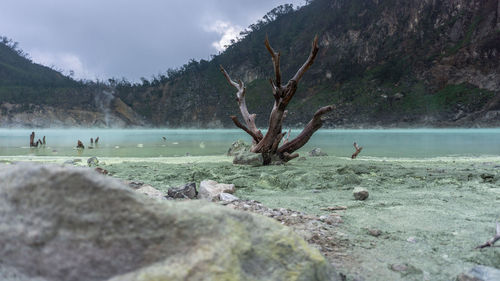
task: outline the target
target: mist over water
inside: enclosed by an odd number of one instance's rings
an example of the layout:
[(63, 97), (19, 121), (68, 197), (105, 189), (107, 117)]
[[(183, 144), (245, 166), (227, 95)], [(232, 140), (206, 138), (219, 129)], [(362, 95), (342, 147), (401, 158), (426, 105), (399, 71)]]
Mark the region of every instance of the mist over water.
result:
[(104, 115), (104, 121), (106, 126), (110, 125), (109, 119), (110, 113), (110, 106), (111, 102), (114, 98), (114, 93), (109, 91), (104, 90), (98, 94), (94, 96), (95, 103), (96, 105), (99, 109)]
[[(240, 130), (213, 129), (209, 130), (181, 129), (35, 129), (36, 139), (46, 136), (47, 144), (45, 148), (29, 148), (29, 136), (33, 129), (0, 129), (0, 156), (32, 155), (37, 156), (76, 156), (129, 157), (155, 157), (184, 156), (188, 154), (193, 156), (220, 155), (224, 154), (233, 142), (239, 139), (251, 143), (250, 137)], [(364, 148), (360, 156), (418, 158), (453, 156), (500, 156), (500, 129), (415, 129), (381, 130), (319, 130), (299, 152), (304, 157), (313, 147), (318, 147), (330, 155), (335, 156), (348, 157), (355, 151), (352, 145), (355, 141)], [(77, 140), (81, 140), (86, 148), (80, 152), (75, 149)], [(95, 139), (99, 137), (99, 144), (90, 149), (90, 138)], [(290, 139), (298, 135), (301, 130), (293, 130)]]

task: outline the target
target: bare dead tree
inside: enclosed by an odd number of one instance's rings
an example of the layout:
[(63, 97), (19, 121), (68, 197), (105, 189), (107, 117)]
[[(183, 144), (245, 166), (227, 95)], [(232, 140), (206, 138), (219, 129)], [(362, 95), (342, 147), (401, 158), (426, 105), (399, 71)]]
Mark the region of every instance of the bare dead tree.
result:
[(353, 145), (355, 149), (355, 152), (352, 154), (351, 158), (354, 159), (358, 156), (358, 154), (362, 151), (363, 147), (358, 147), (357, 143), (355, 141)]
[(496, 233), (494, 237), (487, 241), (483, 244), (480, 245), (475, 248), (477, 249), (485, 248), (488, 247), (492, 247), (499, 239), (500, 241), (500, 223), (498, 222), (496, 222)]
[(275, 51), (271, 46), (266, 36), (265, 45), (271, 56), (274, 68), (275, 78), (270, 80), (274, 98), (274, 105), (270, 115), (268, 128), (265, 137), (255, 124), (256, 115), (248, 112), (245, 100), (246, 88), (241, 80), (236, 81), (232, 80), (224, 68), (220, 66), (221, 71), (227, 80), (229, 84), (237, 89), (236, 98), (242, 116), (245, 124), (240, 123), (236, 116), (230, 116), (236, 126), (248, 133), (253, 138), (252, 152), (263, 154), (264, 165), (272, 164), (270, 162), (287, 162), (299, 156), (295, 151), (299, 149), (308, 142), (311, 137), (323, 124), (321, 117), (332, 110), (333, 106), (331, 105), (320, 108), (303, 130), (296, 138), (281, 145), (280, 144), (287, 132), (282, 132), (282, 124), (287, 112), (286, 108), (296, 92), (298, 83), (305, 73), (312, 65), (319, 51), (318, 42), (318, 37), (316, 36), (313, 41), (309, 56), (306, 61), (289, 81), (284, 86), (281, 82), (280, 59), (280, 53)]

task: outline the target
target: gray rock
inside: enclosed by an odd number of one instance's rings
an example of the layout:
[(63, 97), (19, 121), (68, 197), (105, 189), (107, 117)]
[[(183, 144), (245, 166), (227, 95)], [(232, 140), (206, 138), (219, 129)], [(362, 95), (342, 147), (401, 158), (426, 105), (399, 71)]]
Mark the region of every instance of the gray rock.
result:
[(88, 158), (87, 163), (89, 167), (96, 166), (98, 165), (99, 161), (97, 157), (93, 156), (93, 157)]
[(400, 273), (403, 278), (403, 276), (414, 275), (419, 275), (423, 274), (423, 271), (420, 269), (410, 264), (392, 264), (388, 266), (392, 271)]
[(200, 184), (198, 196), (199, 199), (205, 199), (211, 201), (215, 201), (219, 200), (219, 197), (221, 193), (228, 193), (232, 194), (235, 192), (235, 188), (234, 184), (227, 184), (219, 183), (215, 181), (211, 180), (205, 180), (200, 183)]
[(233, 142), (227, 153), (228, 156), (235, 156), (240, 153), (245, 152), (250, 152), (251, 145), (250, 145), (246, 143), (242, 140), (238, 140), (234, 142)]
[(382, 233), (383, 232), (377, 229), (369, 229), (368, 228), (367, 233), (370, 235), (374, 237), (379, 237)]
[(123, 182), (131, 188), (134, 189), (139, 189), (144, 185), (145, 185), (144, 183), (140, 182), (131, 181), (129, 182), (127, 181)]
[(289, 229), (270, 219), (197, 200), (179, 202), (166, 200), (157, 201), (139, 194), (116, 179), (97, 174), (91, 170), (73, 167), (31, 165), (5, 165), (10, 167), (0, 169), (0, 241), (0, 275), (4, 281), (65, 280), (108, 280), (112, 281), (159, 280), (284, 280), (293, 275), (294, 280), (340, 280), (328, 262), (313, 248)]
[(238, 153), (233, 159), (233, 164), (245, 165), (256, 166), (262, 166), (264, 161), (263, 158), (262, 154), (255, 153), (249, 152), (243, 151), (245, 152)]
[(66, 160), (63, 164), (68, 165), (77, 165), (77, 163), (82, 162), (82, 160), (77, 158), (75, 159)]
[(327, 153), (323, 152), (320, 148), (316, 148), (312, 149), (309, 153), (308, 151), (308, 156), (312, 157), (327, 156), (328, 156)]
[(75, 165), (76, 163), (72, 160), (67, 160), (63, 162), (63, 165)]
[(359, 187), (355, 187), (353, 191), (353, 195), (356, 200), (365, 200), (369, 197), (369, 193), (365, 188)]
[(145, 184), (136, 189), (133, 189), (137, 192), (153, 198), (159, 200), (165, 200), (165, 194), (159, 190), (155, 188), (150, 185)]
[(484, 173), (479, 176), (483, 179), (483, 182), (492, 183), (496, 181), (495, 178), (496, 177), (492, 174), (488, 174)]
[(474, 267), (466, 273), (463, 273), (459, 275), (456, 279), (458, 281), (496, 281), (500, 280), (500, 269), (484, 266), (479, 265)]
[(239, 198), (231, 194), (222, 192), (219, 196), (220, 201), (228, 202), (232, 202), (238, 200), (239, 200)]
[(177, 187), (171, 188), (168, 189), (168, 196), (173, 198), (180, 199), (193, 199), (197, 197), (198, 192), (196, 189), (196, 183), (192, 182), (181, 187)]
[(408, 270), (408, 266), (405, 264), (391, 264), (390, 267), (390, 269), (396, 272), (406, 272)]

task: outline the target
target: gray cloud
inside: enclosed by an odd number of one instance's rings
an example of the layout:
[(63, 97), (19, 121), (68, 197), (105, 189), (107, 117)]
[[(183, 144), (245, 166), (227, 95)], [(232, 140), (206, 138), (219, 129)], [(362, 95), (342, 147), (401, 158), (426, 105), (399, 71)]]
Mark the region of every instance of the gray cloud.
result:
[(48, 65), (52, 65), (65, 71), (74, 70), (77, 78), (102, 79), (113, 77), (124, 77), (136, 81), (140, 76), (148, 77), (182, 65), (190, 59), (209, 59), (209, 55), (217, 53), (216, 46), (226, 33), (225, 39), (240, 27), (244, 28), (253, 23), (274, 7), (281, 4), (290, 3), (303, 6), (304, 0), (255, 0), (249, 1), (237, 0), (208, 0), (204, 1), (188, 0), (136, 0), (132, 1), (110, 0), (81, 0), (77, 1), (65, 0), (52, 0), (38, 1), (18, 0), (3, 3), (0, 12), (0, 35), (7, 36), (20, 43), (20, 47), (32, 56), (35, 61)]

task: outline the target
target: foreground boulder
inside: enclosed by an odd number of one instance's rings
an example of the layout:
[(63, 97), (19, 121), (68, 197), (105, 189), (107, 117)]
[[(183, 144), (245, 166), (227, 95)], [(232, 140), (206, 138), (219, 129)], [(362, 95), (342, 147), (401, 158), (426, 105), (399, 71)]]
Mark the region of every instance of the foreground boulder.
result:
[(29, 281), (93, 280), (265, 280), (339, 280), (323, 257), (289, 229), (267, 218), (232, 210), (201, 201), (174, 202), (153, 200), (137, 193), (118, 181), (101, 175), (89, 169), (69, 167), (29, 165), (4, 165), (0, 170), (0, 275), (4, 281), (23, 280)]

